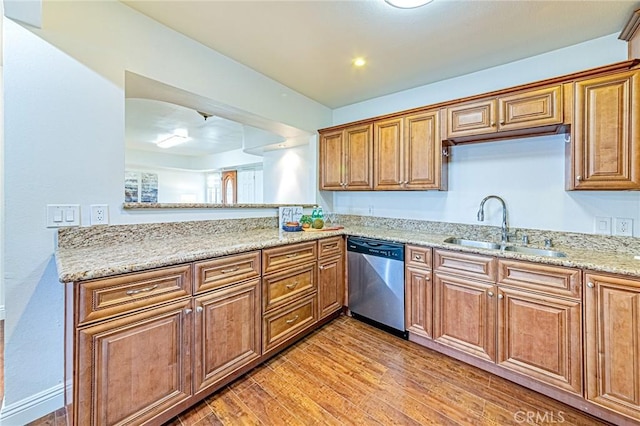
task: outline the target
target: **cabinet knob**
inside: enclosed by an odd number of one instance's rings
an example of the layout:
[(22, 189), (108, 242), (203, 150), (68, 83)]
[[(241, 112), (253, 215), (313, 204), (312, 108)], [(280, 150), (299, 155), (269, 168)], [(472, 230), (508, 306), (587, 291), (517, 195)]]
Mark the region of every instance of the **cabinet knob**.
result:
[(576, 176), (576, 180), (579, 182), (583, 180), (581, 175), (577, 175), (579, 176)]
[(495, 294), (491, 291), (490, 291), (487, 293), (489, 297), (493, 297), (494, 295)]
[(189, 314), (193, 312), (194, 311), (190, 308), (188, 308), (184, 310), (185, 315), (186, 314)]
[(414, 257), (414, 261), (415, 260), (417, 261), (422, 260), (422, 256), (420, 255), (415, 255)]
[(198, 313), (202, 313), (203, 312), (203, 308), (202, 306), (198, 306), (196, 309), (197, 314)]
[(587, 287), (592, 288), (594, 288), (594, 283), (592, 282), (588, 282), (587, 285)]
[(498, 294), (498, 299), (503, 299), (504, 297), (504, 295), (502, 294)]
[(490, 123), (490, 127), (495, 127), (495, 122), (493, 121), (491, 122)]
[(449, 153), (447, 149), (445, 148), (442, 149), (442, 154), (444, 157), (448, 157), (449, 155)]
[(429, 278), (428, 276), (424, 278), (426, 280), (424, 281), (428, 281), (426, 282), (430, 281), (430, 276)]
[(318, 267), (320, 268), (318, 269), (323, 270), (324, 268), (324, 266), (322, 265)]
[(504, 125), (505, 123), (504, 119), (503, 121), (502, 119), (499, 123), (500, 125)]

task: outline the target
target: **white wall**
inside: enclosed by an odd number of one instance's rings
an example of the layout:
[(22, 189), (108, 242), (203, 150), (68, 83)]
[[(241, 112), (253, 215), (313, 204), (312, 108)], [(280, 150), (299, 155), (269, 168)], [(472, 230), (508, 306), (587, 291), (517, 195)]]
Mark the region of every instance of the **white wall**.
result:
[(55, 230), (45, 228), (45, 205), (49, 203), (79, 203), (82, 207), (82, 224), (88, 225), (88, 205), (96, 203), (109, 204), (111, 223), (137, 223), (236, 217), (240, 214), (247, 217), (275, 215), (274, 209), (205, 211), (123, 211), (124, 141), (124, 71), (129, 70), (272, 120), (310, 131), (330, 125), (331, 110), (141, 15), (119, 2), (105, 2), (45, 2), (44, 30), (23, 27), (9, 20), (4, 20), (5, 140), (4, 174), (5, 228), (4, 284), (6, 304), (5, 399), (0, 418), (3, 424), (23, 424), (62, 406), (63, 356), (63, 287), (58, 281), (53, 255)]
[[(371, 211), (378, 216), (410, 218), (476, 224), (476, 213), (480, 202), (487, 194), (502, 195), (508, 206), (510, 226), (589, 233), (594, 232), (594, 216), (634, 218), (634, 236), (640, 236), (640, 193), (634, 192), (564, 191), (565, 144), (563, 135), (550, 136), (456, 146), (452, 148), (449, 166), (449, 191), (334, 193), (335, 211), (342, 213), (367, 214)], [(334, 123), (337, 124), (503, 88), (624, 60), (627, 54), (626, 45), (616, 34), (505, 65), (334, 110)], [(499, 203), (489, 200), (484, 224), (499, 225), (501, 220)]]
[(310, 144), (284, 149), (264, 152), (264, 202), (281, 204), (292, 203), (312, 204), (316, 202), (317, 185), (316, 172), (316, 151), (315, 136)]

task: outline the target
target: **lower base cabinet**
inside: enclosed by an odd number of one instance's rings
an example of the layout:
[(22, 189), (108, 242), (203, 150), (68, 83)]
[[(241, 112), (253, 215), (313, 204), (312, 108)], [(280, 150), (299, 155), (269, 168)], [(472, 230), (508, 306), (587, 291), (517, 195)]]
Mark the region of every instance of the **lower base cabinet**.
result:
[(74, 391), (74, 425), (109, 425), (140, 424), (153, 418), (160, 412), (167, 410), (191, 397), (191, 359), (190, 355), (192, 314), (191, 300), (187, 299), (142, 313), (103, 322), (83, 328), (77, 334), (77, 368)]
[(260, 316), (255, 314), (260, 311), (260, 280), (256, 279), (248, 282), (235, 285), (195, 298), (195, 314), (194, 393), (197, 394), (214, 386), (222, 379), (255, 360), (261, 356), (261, 343)]
[(587, 273), (584, 280), (586, 284), (585, 292), (586, 364), (586, 398), (591, 402), (640, 421), (640, 280), (593, 273)]

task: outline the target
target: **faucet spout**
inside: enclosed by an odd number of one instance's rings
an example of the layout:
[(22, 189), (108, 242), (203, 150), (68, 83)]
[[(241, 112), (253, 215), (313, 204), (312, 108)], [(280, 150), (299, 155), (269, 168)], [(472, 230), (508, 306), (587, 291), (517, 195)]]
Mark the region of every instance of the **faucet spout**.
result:
[(504, 200), (500, 197), (496, 195), (489, 195), (482, 200), (480, 204), (477, 216), (478, 221), (484, 221), (484, 206), (485, 202), (489, 199), (494, 198), (501, 202), (502, 206), (502, 211), (503, 215), (502, 216), (501, 235), (502, 243), (506, 243), (508, 239), (507, 211), (506, 204)]

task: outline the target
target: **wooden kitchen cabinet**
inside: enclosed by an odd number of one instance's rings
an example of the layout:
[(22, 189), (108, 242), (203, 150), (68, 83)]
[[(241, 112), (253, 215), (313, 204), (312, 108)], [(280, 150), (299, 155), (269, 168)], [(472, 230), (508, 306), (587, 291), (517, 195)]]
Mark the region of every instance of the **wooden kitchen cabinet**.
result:
[(320, 134), (319, 161), (320, 190), (373, 190), (373, 157), (372, 124), (363, 124)]
[(570, 392), (582, 395), (582, 306), (580, 300), (571, 300), (498, 286), (498, 348), (497, 365), (515, 371)]
[(485, 360), (494, 362), (496, 358), (496, 330), (495, 326), (496, 314), (496, 288), (494, 283), (473, 280), (463, 276), (457, 276), (440, 273), (436, 270), (434, 277), (434, 325), (433, 338), (437, 342)]
[(191, 397), (191, 331), (193, 316), (191, 299), (186, 299), (137, 314), (104, 321), (79, 329), (76, 335), (76, 368), (74, 372), (73, 414), (73, 425), (97, 425), (140, 424), (151, 420), (156, 416)]
[(552, 86), (521, 91), (492, 98), (447, 107), (447, 139), (461, 142), (485, 139), (484, 135), (497, 134), (490, 136), (496, 139), (513, 136), (525, 136), (529, 134), (555, 132), (558, 125), (562, 125), (564, 120), (563, 107), (563, 88), (561, 83)]
[(405, 327), (408, 332), (424, 337), (429, 338), (433, 338), (433, 289), (431, 263), (432, 249), (418, 246), (407, 245), (405, 248)]
[(494, 133), (498, 131), (496, 120), (496, 99), (489, 99), (451, 106), (447, 108), (447, 139), (454, 139), (460, 137), (480, 135), (481, 134)]
[(632, 71), (575, 81), (573, 85), (574, 95), (574, 109), (571, 142), (568, 148), (567, 181), (567, 190), (619, 190), (640, 189), (640, 71)]
[(584, 278), (585, 286), (585, 314), (586, 342), (585, 351), (586, 373), (586, 397), (589, 401), (639, 421), (640, 418), (640, 280), (619, 276), (590, 273), (586, 273)]
[(318, 271), (318, 306), (319, 310), (318, 319), (321, 320), (333, 314), (337, 311), (342, 310), (344, 302), (345, 270), (344, 240), (342, 236), (323, 239), (318, 241), (319, 248)]
[(446, 173), (443, 172), (442, 143), (440, 135), (439, 111), (435, 110), (374, 122), (374, 190), (411, 190), (446, 189)]
[(259, 358), (261, 353), (260, 279), (253, 279), (210, 292), (195, 298), (195, 325), (194, 378), (194, 395), (206, 391), (223, 379)]

